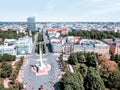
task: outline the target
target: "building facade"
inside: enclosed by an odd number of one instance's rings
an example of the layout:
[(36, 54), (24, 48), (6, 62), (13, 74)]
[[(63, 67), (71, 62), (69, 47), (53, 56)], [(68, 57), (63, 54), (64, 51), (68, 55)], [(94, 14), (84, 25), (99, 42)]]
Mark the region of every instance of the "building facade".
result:
[(36, 29), (35, 18), (36, 17), (28, 17), (27, 20), (27, 29), (33, 31), (37, 30)]
[(24, 37), (18, 39), (18, 41), (16, 43), (16, 49), (15, 47), (16, 51), (17, 56), (18, 55), (22, 54), (25, 55), (23, 54), (28, 54), (32, 52), (32, 44), (33, 46), (32, 42), (32, 38), (28, 36), (24, 36)]
[(50, 45), (52, 50), (51, 51), (55, 53), (63, 52), (62, 51), (62, 43), (61, 38), (51, 38), (50, 41)]
[(116, 39), (105, 39), (102, 41), (109, 45), (109, 48), (110, 46), (109, 52), (113, 54), (119, 54), (120, 56), (120, 39), (118, 38), (114, 38)]

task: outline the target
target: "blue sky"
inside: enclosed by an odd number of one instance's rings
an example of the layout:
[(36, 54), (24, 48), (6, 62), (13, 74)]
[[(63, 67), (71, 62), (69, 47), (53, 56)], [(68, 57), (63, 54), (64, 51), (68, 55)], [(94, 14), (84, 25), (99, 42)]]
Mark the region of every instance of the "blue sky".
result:
[(36, 21), (40, 21), (42, 22), (47, 21), (45, 22), (52, 21), (63, 21), (67, 22), (71, 21), (88, 22), (96, 22), (96, 21), (100, 22), (105, 21), (103, 22), (109, 21), (116, 22), (120, 22), (120, 0), (0, 0), (0, 21), (26, 21), (26, 18), (30, 16), (35, 16), (36, 20)]

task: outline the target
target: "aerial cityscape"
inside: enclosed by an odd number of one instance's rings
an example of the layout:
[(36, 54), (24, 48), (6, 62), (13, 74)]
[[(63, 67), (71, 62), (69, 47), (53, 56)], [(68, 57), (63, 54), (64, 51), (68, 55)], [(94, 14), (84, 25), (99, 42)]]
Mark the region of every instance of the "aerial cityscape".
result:
[(0, 2), (0, 12), (1, 10), (0, 19), (0, 90), (120, 90), (120, 15), (119, 17), (120, 9), (120, 1), (118, 0), (73, 0), (59, 0), (39, 0), (34, 1), (30, 0), (12, 0), (8, 1), (4, 0)]

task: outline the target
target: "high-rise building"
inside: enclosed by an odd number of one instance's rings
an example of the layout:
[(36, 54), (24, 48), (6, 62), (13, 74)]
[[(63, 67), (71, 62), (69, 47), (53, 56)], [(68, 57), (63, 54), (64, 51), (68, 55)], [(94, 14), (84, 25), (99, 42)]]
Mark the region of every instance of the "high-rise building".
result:
[(36, 17), (28, 17), (27, 20), (27, 29), (33, 31), (37, 30), (36, 29), (35, 18)]

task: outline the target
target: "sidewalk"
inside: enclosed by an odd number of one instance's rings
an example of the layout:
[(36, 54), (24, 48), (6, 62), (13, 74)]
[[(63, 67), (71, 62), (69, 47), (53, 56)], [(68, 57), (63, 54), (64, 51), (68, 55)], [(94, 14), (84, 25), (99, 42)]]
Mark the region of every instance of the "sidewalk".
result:
[(70, 64), (69, 66), (70, 70), (73, 74), (74, 72), (73, 68)]

